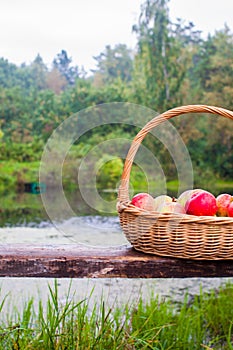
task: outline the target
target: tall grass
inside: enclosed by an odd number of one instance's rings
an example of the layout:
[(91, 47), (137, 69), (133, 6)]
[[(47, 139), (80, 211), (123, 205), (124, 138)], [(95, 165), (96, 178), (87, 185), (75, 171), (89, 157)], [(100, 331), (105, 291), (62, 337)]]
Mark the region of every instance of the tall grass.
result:
[[(120, 349), (124, 350), (143, 349), (165, 350), (172, 349), (186, 350), (205, 349), (233, 349), (233, 331), (232, 327), (233, 317), (232, 301), (233, 297), (233, 285), (229, 283), (224, 285), (217, 290), (212, 290), (209, 294), (201, 292), (191, 299), (186, 295), (182, 303), (178, 303), (160, 299), (156, 296), (152, 296), (149, 301), (144, 303), (141, 298), (137, 305), (122, 305), (121, 307), (107, 308), (103, 299), (91, 309), (89, 304), (91, 296), (76, 303), (69, 287), (65, 302), (61, 304), (58, 294), (58, 285), (56, 280), (53, 287), (49, 286), (49, 295), (45, 307), (40, 300), (36, 309), (33, 299), (28, 300), (20, 312), (16, 308), (5, 318), (1, 317), (0, 326), (0, 349), (5, 350), (35, 349), (40, 350), (74, 350), (99, 349), (108, 350)], [(0, 304), (0, 312), (5, 314), (7, 295)]]

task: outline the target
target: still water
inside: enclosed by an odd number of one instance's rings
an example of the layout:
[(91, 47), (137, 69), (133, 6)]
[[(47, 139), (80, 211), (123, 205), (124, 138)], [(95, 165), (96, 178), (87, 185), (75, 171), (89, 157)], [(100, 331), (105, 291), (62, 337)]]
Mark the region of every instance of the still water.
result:
[[(35, 195), (28, 193), (10, 193), (1, 198), (0, 243), (38, 243), (53, 244), (80, 243), (88, 245), (105, 247), (115, 245), (128, 244), (121, 230), (115, 208), (116, 200), (116, 194), (102, 194), (103, 201), (98, 208), (92, 203), (87, 204), (80, 193), (67, 194), (67, 200), (74, 215), (67, 218), (67, 211), (55, 210), (60, 207), (56, 200), (56, 193), (50, 194), (53, 205), (49, 210), (50, 218), (39, 195)], [(72, 292), (79, 301), (90, 294), (92, 302), (99, 301), (101, 295), (109, 306), (129, 302), (136, 303), (140, 295), (146, 300), (153, 294), (178, 300), (182, 300), (186, 291), (191, 296), (198, 293), (201, 286), (204, 292), (217, 287), (231, 279), (221, 278), (197, 278), (193, 279), (73, 279), (72, 284)], [(53, 279), (14, 278), (1, 278), (0, 282), (1, 288), (1, 299), (9, 293), (8, 310), (16, 303), (19, 308), (23, 301), (33, 296), (37, 301), (38, 297), (45, 301), (48, 295), (48, 284), (53, 285)], [(71, 279), (59, 279), (60, 293), (61, 302), (65, 298)], [(20, 300), (18, 295), (23, 295)]]

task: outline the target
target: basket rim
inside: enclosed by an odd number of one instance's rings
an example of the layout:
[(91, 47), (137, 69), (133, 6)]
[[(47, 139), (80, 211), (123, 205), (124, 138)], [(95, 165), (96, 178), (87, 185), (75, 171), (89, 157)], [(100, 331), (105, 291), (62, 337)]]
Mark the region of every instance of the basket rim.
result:
[[(197, 104), (191, 105), (185, 105), (173, 108), (166, 111), (156, 116), (145, 125), (137, 134), (134, 138), (132, 142), (125, 160), (122, 174), (121, 178), (121, 182), (118, 191), (118, 201), (117, 206), (118, 212), (125, 210), (128, 206), (130, 202), (129, 193), (129, 183), (131, 170), (134, 159), (135, 156), (141, 143), (147, 134), (151, 130), (167, 120), (172, 118), (183, 114), (194, 113), (206, 113), (218, 115), (233, 120), (233, 111), (220, 107), (213, 106), (209, 105)], [(135, 209), (135, 215), (146, 215), (144, 210), (133, 206)], [(214, 216), (214, 218), (220, 218), (215, 221), (225, 221), (226, 218), (229, 222), (233, 222), (233, 218), (230, 217), (218, 217)], [(192, 217), (207, 218), (211, 221), (210, 216), (196, 216), (188, 214), (181, 214), (186, 215), (190, 218)], [(156, 213), (152, 211), (149, 214), (150, 216)], [(167, 213), (159, 213), (161, 216)], [(132, 208), (130, 206), (130, 212), (132, 212)]]
[(127, 203), (119, 202), (117, 204), (118, 213), (120, 214), (123, 212), (127, 212), (125, 213), (137, 216), (142, 216), (146, 218), (153, 219), (153, 218), (165, 221), (174, 220), (179, 220), (183, 223), (202, 223), (211, 224), (209, 223), (218, 224), (233, 224), (233, 217), (229, 217), (225, 216), (224, 217), (216, 216), (203, 216), (205, 215), (200, 216), (192, 215), (185, 213), (163, 213), (156, 211), (149, 211), (135, 206), (130, 202)]

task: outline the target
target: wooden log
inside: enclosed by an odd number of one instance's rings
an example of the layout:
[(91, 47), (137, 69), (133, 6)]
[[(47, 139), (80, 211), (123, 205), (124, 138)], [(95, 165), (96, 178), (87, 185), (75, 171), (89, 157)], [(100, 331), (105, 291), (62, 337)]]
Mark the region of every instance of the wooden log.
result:
[(89, 247), (82, 245), (48, 245), (2, 244), (0, 247), (0, 277), (47, 277), (62, 278), (66, 277), (73, 278), (113, 278), (117, 277), (124, 278), (180, 278), (203, 277), (233, 277), (233, 261), (202, 261), (159, 257), (138, 252), (129, 246), (125, 245), (116, 247), (100, 248)]

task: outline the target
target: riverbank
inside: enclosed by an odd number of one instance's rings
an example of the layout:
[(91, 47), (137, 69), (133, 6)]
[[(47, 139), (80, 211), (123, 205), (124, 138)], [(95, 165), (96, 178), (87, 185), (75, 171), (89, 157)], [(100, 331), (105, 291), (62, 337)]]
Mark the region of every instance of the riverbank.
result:
[[(23, 185), (24, 183), (39, 182), (39, 177), (40, 161), (35, 161), (25, 162), (13, 160), (6, 160), (0, 162), (0, 195), (4, 196), (12, 192), (22, 191)], [(212, 175), (211, 181), (202, 179), (200, 176), (195, 180), (198, 181), (193, 187), (201, 187), (212, 192), (212, 193), (216, 195), (223, 192), (233, 193), (233, 180), (216, 179), (214, 180)], [(74, 159), (64, 164), (63, 175), (63, 185), (67, 192), (78, 191), (79, 187), (77, 181), (77, 176), (76, 172), (78, 159)], [(113, 179), (111, 179), (112, 173), (108, 168), (104, 174), (105, 178), (98, 177), (96, 186), (100, 191), (106, 188), (106, 184), (109, 184), (107, 190), (115, 189), (116, 185), (119, 181), (122, 173), (122, 168), (117, 170)], [(140, 169), (135, 168), (132, 178), (132, 186), (135, 192), (146, 191), (148, 187), (148, 179), (143, 177)], [(166, 191), (171, 194), (177, 194), (179, 187), (179, 183), (177, 179), (170, 179), (166, 181)], [(151, 188), (156, 187), (156, 183), (154, 179), (154, 184), (150, 183)], [(112, 166), (114, 170), (114, 164)]]
[[(181, 300), (169, 299), (158, 297), (155, 291), (147, 289), (147, 298), (143, 300), (141, 292), (137, 297), (125, 299), (119, 304), (116, 298), (113, 303), (109, 304), (103, 289), (99, 290), (98, 297), (93, 304), (93, 299), (97, 284), (90, 286), (92, 290), (86, 290), (84, 295), (77, 298), (78, 285), (67, 280), (65, 293), (60, 295), (62, 284), (56, 280), (47, 287), (47, 296), (45, 302), (39, 292), (39, 301), (35, 302), (35, 294), (31, 297), (32, 289), (27, 300), (22, 302), (21, 308), (13, 304), (7, 305), (8, 295), (6, 300), (2, 299), (0, 305), (1, 317), (0, 350), (21, 349), (33, 349), (40, 350), (51, 349), (55, 350), (74, 349), (116, 349), (120, 350), (131, 349), (168, 349), (198, 350), (202, 348), (221, 350), (232, 349), (232, 311), (233, 283), (227, 283), (216, 289), (212, 289), (207, 292), (202, 288), (194, 295), (190, 295), (187, 290)], [(121, 294), (128, 297), (128, 282), (124, 289), (119, 286), (117, 295)], [(24, 286), (21, 291), (24, 297), (27, 290), (27, 280), (24, 279)], [(44, 283), (40, 280), (40, 288), (44, 287)], [(13, 280), (12, 288), (17, 288)], [(110, 286), (105, 284), (105, 290)], [(42, 296), (46, 293), (44, 289)]]

